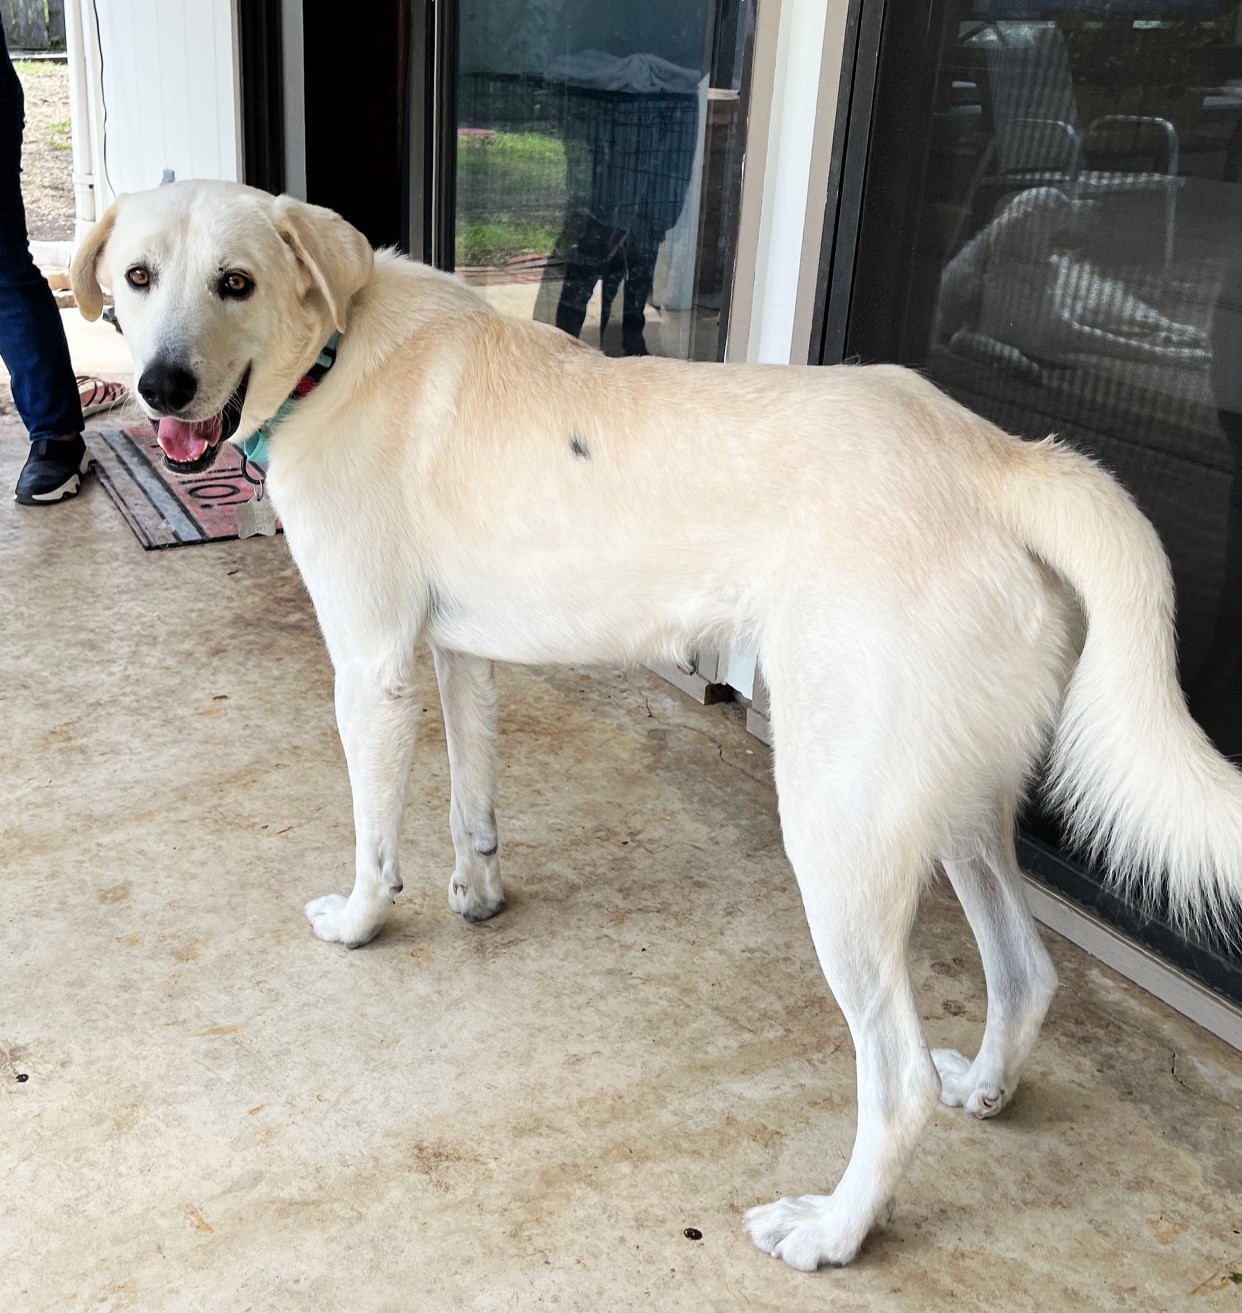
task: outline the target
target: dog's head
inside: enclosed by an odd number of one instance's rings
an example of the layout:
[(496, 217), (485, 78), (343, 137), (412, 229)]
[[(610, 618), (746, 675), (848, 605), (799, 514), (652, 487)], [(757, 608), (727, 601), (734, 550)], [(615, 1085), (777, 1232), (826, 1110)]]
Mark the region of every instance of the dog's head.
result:
[(350, 300), (370, 277), (374, 255), (364, 236), (332, 211), (231, 183), (183, 182), (120, 197), (89, 234), (75, 255), (70, 276), (77, 304), (86, 319), (97, 319), (103, 309), (103, 287), (111, 290), (118, 322), (131, 350), (140, 403), (155, 424), (168, 466), (184, 473), (208, 467), (214, 460), (221, 442), (240, 430), (249, 432), (274, 415), (333, 329), (344, 331)]

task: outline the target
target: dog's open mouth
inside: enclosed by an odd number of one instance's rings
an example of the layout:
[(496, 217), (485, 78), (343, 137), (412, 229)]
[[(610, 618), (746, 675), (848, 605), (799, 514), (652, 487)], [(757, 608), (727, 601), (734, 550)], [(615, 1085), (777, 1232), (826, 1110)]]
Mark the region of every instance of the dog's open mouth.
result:
[(235, 390), (221, 411), (207, 419), (196, 421), (183, 421), (170, 416), (161, 417), (156, 425), (157, 438), (164, 455), (164, 464), (171, 470), (180, 474), (195, 473), (209, 468), (217, 458), (221, 444), (234, 434), (239, 424), (247, 390), (251, 369), (247, 366)]

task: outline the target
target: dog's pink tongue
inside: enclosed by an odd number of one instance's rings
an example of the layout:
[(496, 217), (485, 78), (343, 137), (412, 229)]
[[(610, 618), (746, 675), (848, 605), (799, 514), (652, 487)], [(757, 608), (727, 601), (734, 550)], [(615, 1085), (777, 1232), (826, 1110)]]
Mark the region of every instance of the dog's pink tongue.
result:
[(177, 462), (191, 462), (201, 457), (209, 445), (219, 439), (222, 426), (222, 415), (217, 415), (203, 421), (186, 422), (170, 417), (161, 417), (158, 427), (158, 441), (166, 456)]

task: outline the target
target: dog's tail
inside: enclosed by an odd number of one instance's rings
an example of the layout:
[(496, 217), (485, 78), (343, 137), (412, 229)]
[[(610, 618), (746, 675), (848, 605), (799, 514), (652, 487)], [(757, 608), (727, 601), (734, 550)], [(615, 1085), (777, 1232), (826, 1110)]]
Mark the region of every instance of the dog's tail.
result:
[(1077, 592), (1089, 625), (1084, 647), (1071, 678), (1053, 738), (1049, 767), (1050, 798), (1069, 822), (1072, 836), (1099, 858), (1128, 891), (1148, 902), (1164, 879), (1170, 915), (1177, 923), (1228, 932), (1222, 921), (1242, 902), (1242, 774), (1216, 750), (1190, 715), (1177, 677), (1173, 587), (1169, 563), (1155, 530), (1121, 486), (1091, 460), (1048, 440), (1011, 447), (1000, 495), (1001, 514), (1014, 533)]

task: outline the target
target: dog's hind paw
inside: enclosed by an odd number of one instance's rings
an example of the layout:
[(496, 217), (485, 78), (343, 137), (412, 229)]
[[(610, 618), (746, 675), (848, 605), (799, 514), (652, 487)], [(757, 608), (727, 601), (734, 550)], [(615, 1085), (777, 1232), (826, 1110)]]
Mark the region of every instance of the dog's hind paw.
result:
[(808, 1195), (797, 1198), (782, 1198), (770, 1204), (749, 1209), (744, 1222), (752, 1239), (759, 1248), (797, 1270), (813, 1271), (822, 1266), (842, 1266), (854, 1259), (869, 1228), (838, 1216), (831, 1196)]
[(996, 1116), (1009, 1102), (1014, 1092), (995, 1071), (977, 1070), (977, 1063), (973, 1063), (958, 1051), (947, 1049), (934, 1049), (931, 1056), (941, 1078), (941, 1103), (951, 1107), (961, 1107), (977, 1118), (984, 1119)]

